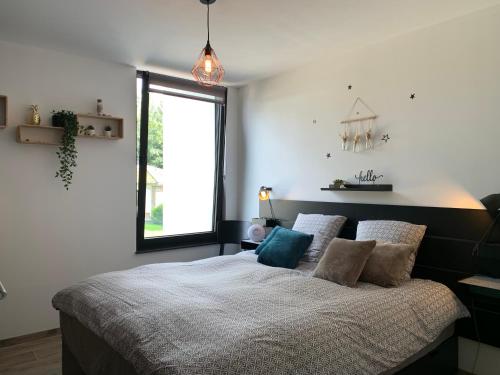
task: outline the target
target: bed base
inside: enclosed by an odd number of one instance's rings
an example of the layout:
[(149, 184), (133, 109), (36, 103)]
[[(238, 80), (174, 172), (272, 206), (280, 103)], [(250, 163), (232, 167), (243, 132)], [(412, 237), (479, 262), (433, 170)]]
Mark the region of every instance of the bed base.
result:
[[(124, 359), (103, 340), (82, 325), (76, 319), (60, 312), (62, 339), (62, 375), (137, 375), (131, 364)], [(455, 374), (457, 370), (458, 358), (458, 341), (457, 336), (452, 336), (429, 353), (398, 372), (397, 375), (442, 375)]]
[(86, 375), (81, 368), (78, 361), (72, 353), (65, 341), (63, 336), (62, 345), (62, 375)]
[(419, 375), (423, 374), (430, 375), (448, 375), (456, 374), (458, 367), (458, 337), (455, 335), (442, 343), (437, 348), (408, 366), (397, 373), (399, 375)]

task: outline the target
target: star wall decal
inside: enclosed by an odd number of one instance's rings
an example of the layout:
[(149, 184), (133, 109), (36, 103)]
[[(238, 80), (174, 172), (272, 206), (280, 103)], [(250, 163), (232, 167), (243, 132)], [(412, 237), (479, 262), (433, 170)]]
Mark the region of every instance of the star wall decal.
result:
[(389, 142), (387, 141), (390, 140), (389, 134), (384, 134), (386, 135), (383, 135), (381, 140), (385, 142), (385, 143)]
[(413, 93), (410, 95), (410, 99), (413, 99), (411, 100), (415, 99), (416, 95), (417, 94)]
[(326, 156), (327, 159), (331, 158), (332, 154), (331, 156), (331, 153), (327, 153)]

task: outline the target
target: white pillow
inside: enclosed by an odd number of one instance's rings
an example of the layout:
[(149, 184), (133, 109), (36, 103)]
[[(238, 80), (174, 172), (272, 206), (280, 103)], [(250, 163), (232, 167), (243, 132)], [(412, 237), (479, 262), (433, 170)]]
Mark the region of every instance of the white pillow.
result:
[(423, 225), (418, 225), (400, 221), (380, 220), (359, 221), (357, 228), (356, 240), (374, 240), (396, 244), (401, 243), (415, 246), (415, 250), (409, 258), (405, 276), (404, 278), (408, 281), (411, 277), (411, 274), (416, 258), (417, 251), (424, 236), (427, 226)]
[(336, 215), (310, 214), (303, 214), (299, 213), (292, 229), (298, 231), (308, 234), (312, 234), (314, 236), (311, 244), (305, 253), (301, 261), (318, 263), (320, 259), (331, 241), (335, 237), (337, 237), (347, 219), (346, 217)]

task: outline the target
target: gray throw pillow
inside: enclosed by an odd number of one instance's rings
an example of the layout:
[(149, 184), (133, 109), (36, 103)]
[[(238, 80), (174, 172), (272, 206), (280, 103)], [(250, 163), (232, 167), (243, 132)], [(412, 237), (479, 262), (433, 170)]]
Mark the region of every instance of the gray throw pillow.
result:
[(343, 216), (334, 215), (312, 214), (305, 214), (299, 213), (292, 228), (294, 230), (313, 235), (313, 241), (303, 256), (302, 261), (309, 262), (318, 262), (321, 258), (332, 239), (338, 236), (347, 218)]
[(411, 256), (415, 250), (414, 245), (402, 244), (395, 244), (378, 242), (370, 255), (358, 280), (386, 287), (393, 286), (399, 286), (406, 278), (407, 266)]
[(345, 286), (354, 287), (362, 271), (369, 256), (376, 244), (376, 241), (356, 241), (337, 238), (334, 238), (330, 243), (314, 271), (312, 276), (331, 281)]
[(369, 220), (367, 221), (361, 221), (358, 223), (356, 240), (374, 240), (393, 243), (402, 243), (412, 245), (414, 246), (414, 251), (410, 257), (407, 266), (405, 277), (406, 281), (410, 279), (412, 270), (416, 259), (417, 252), (426, 230), (426, 225), (418, 225), (406, 222), (389, 220)]

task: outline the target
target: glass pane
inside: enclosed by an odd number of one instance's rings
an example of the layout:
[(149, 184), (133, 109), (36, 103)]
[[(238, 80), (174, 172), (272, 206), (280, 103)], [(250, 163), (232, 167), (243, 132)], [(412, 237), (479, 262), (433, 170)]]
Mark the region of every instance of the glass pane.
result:
[(145, 238), (205, 232), (213, 231), (215, 168), (215, 104), (211, 103), (154, 93), (150, 93), (147, 178), (145, 216)]

